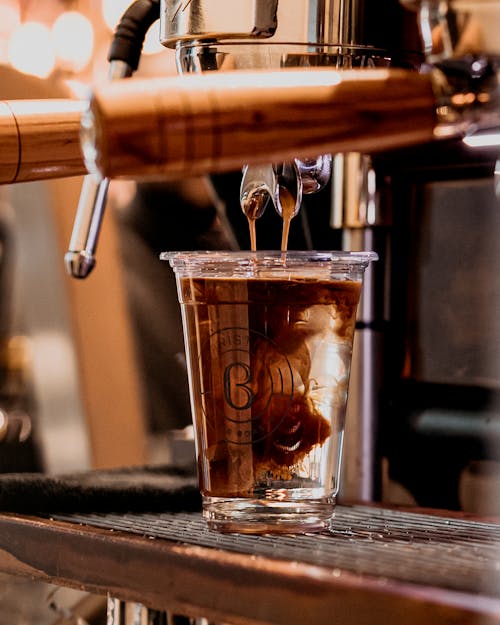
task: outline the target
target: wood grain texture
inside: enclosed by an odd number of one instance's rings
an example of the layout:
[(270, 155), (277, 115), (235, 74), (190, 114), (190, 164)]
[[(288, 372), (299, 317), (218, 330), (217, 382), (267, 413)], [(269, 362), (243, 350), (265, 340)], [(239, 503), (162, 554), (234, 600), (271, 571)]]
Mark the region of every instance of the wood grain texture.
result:
[[(432, 140), (435, 123), (435, 102), (429, 77), (403, 70), (367, 69), (340, 71), (323, 68), (272, 72), (223, 72), (158, 79), (130, 79), (118, 81), (96, 88), (91, 104), (97, 138), (97, 169), (106, 177), (177, 179), (239, 169), (243, 163), (263, 163), (327, 153), (354, 151), (370, 153)], [(49, 99), (45, 100), (16, 100), (0, 102), (0, 183), (8, 183), (87, 174), (80, 142), (81, 117), (88, 104), (82, 101)]]
[(20, 141), (15, 118), (7, 102), (0, 102), (0, 141), (2, 148), (0, 151), (0, 181), (6, 183), (14, 181), (17, 175), (20, 158)]
[(74, 100), (47, 99), (43, 100), (16, 100), (0, 102), (0, 140), (2, 147), (0, 154), (0, 183), (10, 183), (80, 175), (86, 173), (80, 145), (80, 125), (82, 113), (86, 106), (84, 102)]
[(109, 594), (123, 600), (140, 602), (149, 607), (238, 624), (307, 625), (400, 625), (494, 625), (500, 623), (500, 601), (492, 598), (362, 576), (327, 567), (213, 549), (59, 522), (2, 514), (0, 518), (0, 569), (6, 573), (29, 576), (44, 581), (86, 590), (98, 594)]
[(323, 68), (312, 70), (283, 70), (279, 72), (224, 72), (159, 79), (117, 81), (96, 90), (90, 105), (96, 122), (98, 156), (97, 167), (105, 176), (160, 176), (173, 178), (241, 168), (242, 163), (274, 162), (288, 158), (349, 151), (374, 152), (432, 140), (435, 123), (434, 95), (429, 77), (408, 71), (380, 69), (339, 71)]

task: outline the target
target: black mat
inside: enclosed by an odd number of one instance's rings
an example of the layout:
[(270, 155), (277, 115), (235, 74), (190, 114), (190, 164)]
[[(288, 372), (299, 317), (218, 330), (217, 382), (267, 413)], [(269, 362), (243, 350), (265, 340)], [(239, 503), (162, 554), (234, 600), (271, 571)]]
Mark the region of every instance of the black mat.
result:
[(154, 512), (160, 511), (179, 512), (191, 512), (201, 510), (201, 497), (199, 492), (197, 478), (188, 470), (166, 466), (97, 470), (66, 475), (53, 476), (40, 473), (13, 473), (0, 475), (0, 511), (26, 513), (83, 512)]

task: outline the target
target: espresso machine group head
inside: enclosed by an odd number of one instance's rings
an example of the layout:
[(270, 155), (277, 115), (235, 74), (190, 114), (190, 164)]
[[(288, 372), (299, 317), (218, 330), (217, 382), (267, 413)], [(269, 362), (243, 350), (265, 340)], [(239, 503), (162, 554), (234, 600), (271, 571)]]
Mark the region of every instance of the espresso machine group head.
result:
[[(164, 1), (161, 5), (161, 26), (160, 37), (163, 44), (176, 49), (178, 69), (180, 73), (194, 73), (210, 71), (247, 70), (274, 70), (286, 68), (310, 68), (327, 67), (345, 69), (390, 66), (392, 41), (381, 45), (385, 37), (369, 32), (365, 3), (355, 0), (338, 0), (328, 1), (294, 0), (286, 2), (259, 0), (236, 0), (229, 16), (222, 8), (220, 3), (208, 0), (189, 2)], [(299, 212), (303, 195), (321, 191), (329, 182), (333, 166), (331, 153), (308, 157), (298, 154), (288, 162), (254, 166), (244, 164), (240, 190), (240, 205), (247, 217), (254, 220), (261, 217), (268, 204), (272, 203), (279, 214), (283, 215), (282, 196), (292, 196), (295, 205), (294, 216)]]
[[(494, 0), (486, 2), (455, 0), (384, 0), (375, 4), (359, 0), (238, 0), (232, 4), (233, 10), (228, 14), (217, 0), (162, 0), (160, 11), (160, 37), (163, 44), (176, 49), (179, 73), (190, 73), (239, 69), (275, 69), (291, 67), (309, 68), (328, 67), (343, 70), (355, 68), (398, 67), (432, 73), (438, 114), (437, 137), (461, 133), (474, 134), (478, 126), (487, 131), (498, 126), (500, 104), (498, 90), (498, 57), (500, 50), (497, 34), (499, 3)], [(283, 182), (293, 190), (298, 209), (302, 193), (312, 193), (324, 188), (332, 170), (337, 171), (336, 184), (343, 186), (346, 179), (353, 179), (352, 167), (356, 168), (358, 178), (364, 179), (369, 172), (365, 159), (344, 159), (332, 166), (332, 155), (328, 154), (302, 160), (300, 153), (291, 162), (266, 168), (244, 168), (241, 190), (242, 205), (249, 194), (256, 192), (264, 202), (271, 198), (280, 214), (279, 187)], [(360, 219), (373, 224), (379, 217), (373, 214)], [(343, 198), (345, 194), (337, 191), (336, 198)], [(364, 180), (360, 188), (368, 188)]]

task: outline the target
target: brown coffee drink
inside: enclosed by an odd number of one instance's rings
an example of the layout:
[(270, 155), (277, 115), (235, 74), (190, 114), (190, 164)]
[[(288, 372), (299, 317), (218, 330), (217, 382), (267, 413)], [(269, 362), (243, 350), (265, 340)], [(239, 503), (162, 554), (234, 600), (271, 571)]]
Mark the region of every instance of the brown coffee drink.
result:
[(251, 497), (266, 487), (291, 487), (304, 474), (311, 475), (311, 465), (317, 465), (317, 471), (332, 461), (320, 456), (325, 441), (333, 436), (338, 444), (329, 446), (331, 455), (339, 453), (339, 434), (342, 430), (356, 311), (361, 285), (359, 281), (335, 280), (260, 278), (182, 278), (179, 283), (182, 300), (193, 402), (192, 410), (198, 435), (198, 458), (201, 489), (206, 497)]

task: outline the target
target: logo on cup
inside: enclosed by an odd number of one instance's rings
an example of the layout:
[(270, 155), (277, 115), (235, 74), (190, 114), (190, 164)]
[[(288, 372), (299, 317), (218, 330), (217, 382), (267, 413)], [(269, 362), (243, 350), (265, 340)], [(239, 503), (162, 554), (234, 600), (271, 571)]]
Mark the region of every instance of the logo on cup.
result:
[[(203, 398), (202, 407), (208, 427), (219, 431), (218, 436), (233, 444), (251, 444), (268, 437), (278, 428), (286, 417), (294, 395), (294, 377), (292, 367), (287, 357), (273, 340), (263, 334), (244, 327), (228, 327), (213, 333), (202, 347), (200, 358), (200, 369), (203, 382)], [(271, 405), (274, 400), (279, 400), (280, 414), (274, 415), (272, 425), (265, 428), (260, 427), (265, 416), (269, 414)]]

